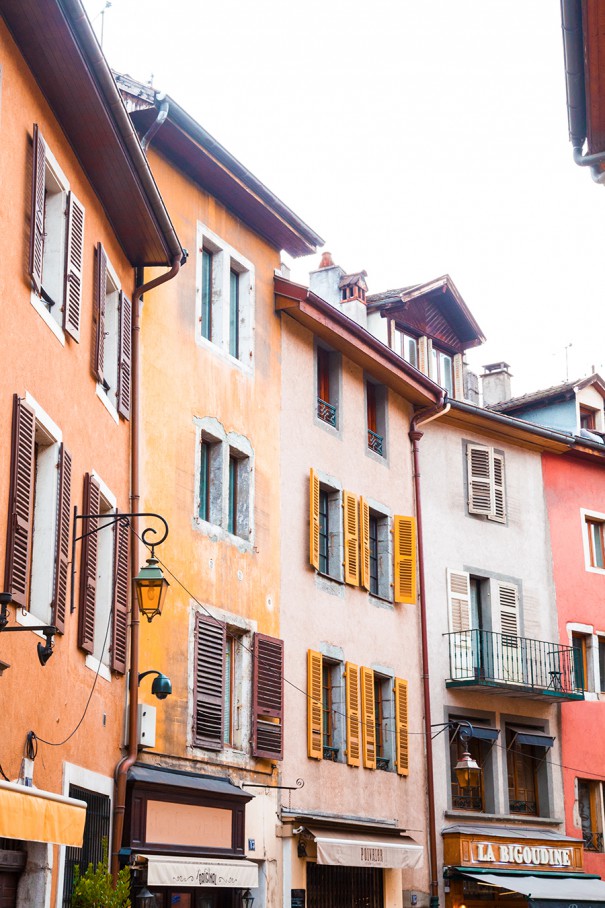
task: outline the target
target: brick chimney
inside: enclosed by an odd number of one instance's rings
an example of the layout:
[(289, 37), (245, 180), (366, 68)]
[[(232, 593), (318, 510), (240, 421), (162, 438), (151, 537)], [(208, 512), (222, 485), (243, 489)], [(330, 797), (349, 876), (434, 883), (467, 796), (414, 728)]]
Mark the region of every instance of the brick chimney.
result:
[(483, 406), (488, 407), (504, 401), (508, 400), (512, 397), (511, 388), (511, 376), (509, 363), (503, 362), (498, 362), (482, 366), (485, 372), (481, 375), (483, 398)]

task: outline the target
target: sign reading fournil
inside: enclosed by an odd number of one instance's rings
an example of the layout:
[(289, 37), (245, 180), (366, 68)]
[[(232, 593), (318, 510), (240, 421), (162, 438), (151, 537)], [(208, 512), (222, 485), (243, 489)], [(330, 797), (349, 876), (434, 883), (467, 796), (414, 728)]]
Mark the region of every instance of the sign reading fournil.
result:
[(572, 866), (572, 848), (555, 848), (547, 846), (524, 845), (513, 843), (503, 844), (473, 842), (471, 848), (472, 862), (487, 863), (509, 863), (536, 866), (568, 867)]

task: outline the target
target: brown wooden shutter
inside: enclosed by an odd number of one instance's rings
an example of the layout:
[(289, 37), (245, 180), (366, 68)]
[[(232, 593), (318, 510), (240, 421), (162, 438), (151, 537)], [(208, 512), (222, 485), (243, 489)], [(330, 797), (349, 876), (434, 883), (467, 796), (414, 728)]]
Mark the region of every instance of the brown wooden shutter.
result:
[(132, 305), (130, 300), (120, 291), (119, 330), (119, 367), (118, 390), (118, 412), (126, 419), (130, 419), (131, 389), (131, 361), (132, 339)]
[(70, 561), (70, 549), (69, 545), (71, 516), (71, 456), (62, 443), (60, 449), (58, 499), (57, 514), (55, 580), (51, 623), (55, 625), (60, 633), (64, 633), (67, 601), (68, 584)]
[(84, 208), (71, 191), (68, 200), (67, 235), (65, 267), (65, 281), (63, 323), (64, 329), (75, 341), (79, 342), (80, 336), (80, 318), (82, 294), (83, 263), (84, 249)]
[(365, 590), (370, 590), (370, 551), (369, 528), (369, 506), (363, 497), (360, 497), (359, 502), (360, 547), (360, 575), (361, 585)]
[(394, 545), (394, 602), (414, 604), (416, 600), (416, 522), (414, 517), (395, 515), (393, 519)]
[(252, 752), (254, 756), (281, 760), (283, 756), (284, 686), (284, 642), (279, 639), (256, 633), (253, 643), (252, 712)]
[(397, 773), (401, 775), (409, 775), (409, 730), (408, 707), (408, 681), (396, 678), (394, 690), (395, 696), (395, 709), (396, 763)]
[(344, 579), (346, 583), (357, 586), (359, 585), (359, 533), (358, 506), (356, 496), (350, 492), (344, 491), (343, 496), (344, 522)]
[(224, 672), (226, 637), (226, 625), (208, 616), (197, 614), (195, 633), (195, 666), (194, 695), (195, 699), (193, 735), (195, 744), (210, 750), (221, 750), (223, 745), (224, 683)]
[(323, 759), (323, 712), (322, 689), (322, 678), (323, 658), (321, 653), (309, 649), (307, 661), (307, 686), (308, 736), (308, 757), (319, 760)]
[(359, 670), (356, 664), (345, 662), (346, 709), (346, 728), (347, 764), (353, 766), (360, 766), (360, 704), (359, 681)]
[(360, 667), (361, 706), (362, 742), (363, 764), (365, 768), (376, 769), (376, 722), (374, 696), (374, 673), (372, 669)]
[(14, 603), (22, 608), (27, 609), (33, 525), (34, 471), (35, 449), (35, 415), (33, 409), (24, 401), (14, 394), (11, 449), (11, 472), (5, 565), (5, 591), (10, 592)]
[(126, 517), (123, 522), (119, 521), (114, 529), (114, 566), (115, 578), (113, 604), (112, 637), (111, 648), (111, 668), (115, 671), (122, 674), (126, 672), (128, 632), (128, 619), (130, 598), (129, 563), (130, 525)]
[(33, 126), (33, 146), (30, 237), (29, 270), (35, 291), (39, 294), (42, 288), (42, 281), (44, 246), (45, 212), (46, 158), (46, 146), (37, 124)]
[(95, 276), (94, 285), (93, 318), (94, 335), (92, 368), (95, 376), (99, 382), (103, 384), (104, 374), (105, 313), (107, 285), (107, 256), (100, 241), (95, 249)]
[(310, 476), (310, 564), (317, 570), (319, 570), (319, 513), (320, 491), (320, 483), (315, 471), (311, 468)]
[[(85, 526), (84, 532), (89, 534), (82, 539), (80, 576), (79, 616), (78, 627), (78, 645), (88, 653), (94, 653), (94, 627), (95, 623), (98, 541), (98, 533), (93, 531), (98, 529), (99, 523), (98, 518), (93, 518), (84, 522)], [(83, 513), (87, 515), (98, 515), (100, 506), (100, 488), (97, 482), (88, 472), (84, 478)]]

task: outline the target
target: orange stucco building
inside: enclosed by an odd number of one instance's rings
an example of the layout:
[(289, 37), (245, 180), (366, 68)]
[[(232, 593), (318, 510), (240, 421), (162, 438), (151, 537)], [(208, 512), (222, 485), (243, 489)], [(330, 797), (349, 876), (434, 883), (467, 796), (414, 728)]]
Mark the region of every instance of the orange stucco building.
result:
[[(154, 748), (144, 748), (129, 774), (123, 854), (146, 865), (147, 885), (162, 905), (178, 898), (191, 905), (200, 885), (183, 868), (183, 860), (194, 858), (204, 874), (201, 896), (213, 905), (235, 905), (245, 889), (263, 892), (268, 904), (274, 904), (278, 888), (273, 814), (285, 726), (283, 681), (284, 649), (280, 633), (280, 412), (281, 392), (280, 323), (273, 309), (273, 279), (283, 248), (295, 256), (313, 251), (322, 240), (195, 122), (179, 105), (125, 76), (116, 79), (147, 152), (150, 165), (190, 258), (177, 278), (145, 299), (142, 315), (142, 408), (141, 509), (158, 511), (167, 519), (171, 533), (157, 554), (171, 586), (163, 616), (141, 630), (140, 671), (154, 669), (171, 677), (173, 695), (156, 707)], [(158, 832), (157, 802), (161, 797), (180, 820)], [(212, 860), (231, 885), (217, 883)], [(141, 687), (140, 700), (152, 704), (148, 688)]]
[[(135, 267), (169, 264), (180, 247), (140, 149), (128, 144), (128, 119), (104, 59), (94, 52), (97, 42), (79, 3), (48, 3), (2, 3), (0, 22), (1, 96), (0, 235), (4, 251), (0, 280), (3, 376), (0, 397), (0, 422), (5, 440), (0, 487), (0, 533), (6, 541), (2, 555), (4, 573), (0, 649), (3, 712), (0, 754), (0, 902), (6, 906), (61, 905), (74, 877), (70, 853), (84, 841), (84, 860), (97, 860), (110, 829), (114, 769), (121, 756), (125, 687), (127, 614), (129, 590), (127, 532), (116, 534), (109, 515), (117, 509), (129, 511), (130, 438), (129, 313), (135, 287)], [(78, 521), (77, 534), (99, 528), (72, 556), (74, 511), (107, 515), (107, 520)], [(78, 106), (65, 90), (65, 81), (78, 87)]]

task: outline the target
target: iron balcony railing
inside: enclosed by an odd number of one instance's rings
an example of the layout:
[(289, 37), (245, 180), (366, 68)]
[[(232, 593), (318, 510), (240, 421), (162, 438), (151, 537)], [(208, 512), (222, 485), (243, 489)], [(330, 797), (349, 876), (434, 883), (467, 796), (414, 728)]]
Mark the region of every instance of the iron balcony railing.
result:
[(383, 456), (383, 447), (384, 441), (383, 436), (372, 431), (368, 429), (368, 447), (378, 455)]
[(449, 649), (450, 674), (445, 686), (452, 687), (501, 687), (513, 689), (518, 693), (539, 698), (584, 699), (582, 671), (575, 658), (572, 647), (559, 644), (497, 633), (479, 629), (447, 634)]
[(318, 397), (317, 400), (317, 412), (318, 418), (335, 427), (336, 425), (336, 407)]

